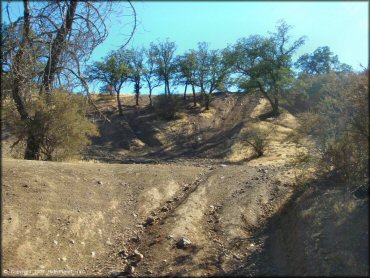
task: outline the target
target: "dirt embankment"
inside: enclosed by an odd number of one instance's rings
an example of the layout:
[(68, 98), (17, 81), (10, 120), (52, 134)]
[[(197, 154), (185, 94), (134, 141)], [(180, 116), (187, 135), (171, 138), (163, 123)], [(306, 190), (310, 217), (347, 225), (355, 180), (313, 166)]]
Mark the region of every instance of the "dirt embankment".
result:
[[(230, 149), (242, 128), (247, 124), (250, 114), (259, 101), (259, 97), (240, 94), (220, 93), (215, 95), (209, 110), (204, 110), (202, 106), (193, 107), (190, 98), (185, 101), (180, 100), (181, 105), (176, 114), (175, 120), (167, 121), (158, 117), (154, 108), (146, 107), (135, 107), (129, 106), (125, 107), (123, 118), (116, 114), (109, 100), (101, 100), (96, 103), (111, 119), (111, 124), (101, 119), (97, 120), (102, 136), (93, 140), (93, 144), (84, 151), (84, 157), (89, 160), (93, 159), (112, 163), (129, 162), (128, 159), (144, 162), (168, 159), (189, 158), (214, 158), (223, 159), (227, 156)], [(130, 103), (125, 98), (125, 103)]]
[(313, 183), (297, 191), (280, 212), (271, 218), (266, 226), (261, 226), (256, 236), (260, 238), (266, 238), (264, 246), (241, 263), (239, 267), (227, 274), (231, 276), (269, 276), (273, 275), (284, 276), (369, 276), (369, 241), (368, 234), (369, 224), (368, 220), (369, 210), (368, 195), (359, 196), (348, 191), (345, 185), (325, 179)]

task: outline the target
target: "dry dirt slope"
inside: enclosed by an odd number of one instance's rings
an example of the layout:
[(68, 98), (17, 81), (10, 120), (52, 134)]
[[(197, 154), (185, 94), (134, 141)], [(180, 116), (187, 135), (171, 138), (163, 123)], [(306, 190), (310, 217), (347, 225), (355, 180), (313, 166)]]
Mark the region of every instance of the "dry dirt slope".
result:
[[(216, 101), (229, 104), (223, 112), (220, 105), (214, 105), (210, 112), (202, 111), (181, 115), (176, 121), (168, 123), (155, 119), (150, 121), (160, 144), (132, 146), (128, 149), (112, 146), (110, 141), (101, 144), (104, 156), (102, 161), (123, 163), (122, 158), (129, 157), (134, 160), (153, 159), (160, 164), (57, 163), (3, 159), (2, 169), (3, 215), (3, 270), (5, 274), (54, 275), (129, 275), (123, 272), (127, 266), (135, 266), (134, 276), (271, 275), (334, 274), (340, 264), (341, 274), (366, 275), (368, 242), (364, 240), (367, 235), (367, 200), (344, 195), (342, 189), (324, 189), (312, 197), (297, 199), (300, 206), (292, 208), (289, 201), (294, 191), (294, 171), (288, 164), (296, 152), (307, 151), (309, 140), (299, 144), (287, 140), (298, 123), (295, 117), (285, 112), (277, 120), (267, 120), (259, 124), (262, 128), (274, 130), (270, 137), (270, 144), (264, 157), (246, 162), (252, 151), (240, 141), (238, 135), (269, 107), (263, 100), (256, 107), (253, 99), (241, 99), (235, 96), (225, 97)], [(199, 134), (205, 134), (202, 141), (194, 145), (195, 153), (184, 144), (175, 144), (178, 133), (195, 140)], [(187, 249), (176, 248), (176, 242), (185, 237), (192, 242)], [(136, 248), (145, 258), (138, 263), (133, 255)], [(144, 133), (143, 121), (129, 123)], [(210, 122), (222, 127), (212, 131), (205, 127)], [(163, 159), (174, 159), (177, 155), (183, 158), (164, 164)], [(329, 206), (321, 206), (328, 198), (332, 200)], [(187, 130), (190, 119), (195, 127)], [(143, 225), (149, 217), (154, 223)], [(357, 233), (351, 233), (347, 226), (355, 229)], [(200, 159), (203, 155), (214, 159)], [(238, 105), (246, 109), (238, 109)]]

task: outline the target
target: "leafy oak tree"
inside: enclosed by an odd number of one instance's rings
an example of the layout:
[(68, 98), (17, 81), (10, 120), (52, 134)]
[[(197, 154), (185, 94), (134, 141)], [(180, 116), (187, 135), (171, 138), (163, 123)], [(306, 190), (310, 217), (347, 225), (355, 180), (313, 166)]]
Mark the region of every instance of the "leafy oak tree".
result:
[(292, 69), (292, 56), (295, 52), (304, 42), (304, 36), (291, 43), (289, 33), (291, 27), (282, 21), (277, 27), (276, 33), (272, 33), (269, 37), (254, 35), (247, 38), (240, 39), (233, 47), (228, 56), (229, 61), (233, 64), (234, 72), (239, 74), (238, 83), (239, 88), (246, 91), (254, 90), (262, 94), (270, 103), (272, 110), (270, 115), (275, 116), (279, 115), (279, 100), (282, 98), (294, 79), (294, 73)]
[(109, 54), (101, 61), (94, 62), (92, 65), (87, 68), (87, 73), (89, 80), (94, 81), (98, 81), (102, 82), (105, 86), (111, 86), (114, 90), (116, 94), (117, 103), (120, 115), (123, 116), (123, 110), (120, 98), (121, 89), (123, 85), (132, 75), (131, 71), (129, 67), (129, 59), (128, 61), (129, 53), (125, 50), (121, 49), (121, 50), (114, 51)]
[(170, 97), (171, 93), (170, 86), (170, 81), (174, 76), (176, 74), (175, 53), (177, 47), (175, 43), (168, 40), (162, 42), (158, 42), (157, 44), (151, 44), (150, 47), (154, 52), (156, 65), (156, 69), (159, 79), (164, 83), (165, 89), (165, 95)]
[(149, 96), (150, 106), (152, 106), (152, 95), (153, 89), (160, 86), (160, 79), (157, 73), (156, 68), (156, 50), (153, 44), (151, 44), (151, 47), (145, 50), (144, 51), (144, 60), (145, 58), (144, 67), (142, 73), (142, 75), (146, 83), (146, 85), (149, 90)]
[(140, 105), (139, 104), (140, 89), (142, 88), (141, 78), (143, 74), (144, 68), (144, 49), (131, 49), (127, 51), (127, 55), (128, 55), (127, 59), (129, 71), (130, 76), (129, 77), (130, 81), (134, 83), (136, 106)]
[[(205, 56), (206, 58), (202, 65), (199, 69), (198, 74), (199, 79), (196, 79), (203, 92), (204, 96), (204, 105), (206, 110), (210, 109), (209, 108), (210, 101), (212, 94), (216, 91), (223, 91), (227, 86), (229, 78), (231, 73), (230, 69), (230, 65), (227, 60), (225, 56), (225, 52), (218, 50), (209, 50)], [(205, 55), (205, 52), (201, 54)]]
[(294, 65), (299, 69), (301, 74), (313, 75), (326, 74), (332, 71), (339, 72), (349, 72), (352, 70), (351, 66), (339, 62), (338, 56), (331, 52), (329, 46), (323, 46), (325, 47), (320, 47), (316, 49), (313, 53), (309, 54), (305, 54), (300, 57)]
[(192, 87), (193, 98), (193, 102), (194, 108), (196, 105), (196, 99), (195, 88), (196, 82), (195, 77), (196, 79), (196, 73), (198, 66), (198, 61), (196, 57), (196, 54), (194, 50), (191, 50), (178, 57), (177, 60), (179, 82), (180, 84), (185, 85), (184, 94), (184, 101), (186, 98), (186, 94), (188, 86)]

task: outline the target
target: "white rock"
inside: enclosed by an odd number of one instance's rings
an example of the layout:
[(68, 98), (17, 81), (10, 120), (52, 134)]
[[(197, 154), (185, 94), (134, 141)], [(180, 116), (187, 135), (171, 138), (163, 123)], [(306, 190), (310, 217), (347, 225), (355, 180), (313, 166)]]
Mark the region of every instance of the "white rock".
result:
[(136, 260), (136, 262), (138, 262), (142, 261), (143, 257), (144, 258), (143, 254), (142, 254), (137, 250), (135, 248), (134, 253)]
[(178, 241), (177, 242), (176, 244), (177, 248), (182, 249), (186, 248), (192, 244), (192, 242), (188, 239), (184, 237), (182, 238)]

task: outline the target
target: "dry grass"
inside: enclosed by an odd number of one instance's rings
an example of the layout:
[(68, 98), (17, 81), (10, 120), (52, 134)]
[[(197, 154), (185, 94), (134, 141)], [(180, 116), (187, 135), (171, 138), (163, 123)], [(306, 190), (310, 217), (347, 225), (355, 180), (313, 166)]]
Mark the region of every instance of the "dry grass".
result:
[(207, 110), (203, 109), (203, 110), (200, 114), (200, 116), (207, 119), (211, 119), (214, 118), (216, 111), (217, 110), (212, 107), (211, 107)]
[[(241, 130), (241, 134), (249, 131), (254, 128), (259, 128), (270, 133), (268, 137), (269, 144), (264, 155), (258, 159), (254, 159), (249, 162), (250, 165), (279, 165), (287, 163), (295, 154), (305, 148), (293, 142), (289, 142), (288, 138), (290, 137), (293, 131), (299, 124), (297, 119), (286, 111), (282, 111), (281, 115), (277, 118), (264, 121), (257, 121), (258, 116), (269, 111), (270, 107), (266, 99), (261, 99), (260, 103), (255, 108), (251, 114), (251, 116), (256, 122), (248, 125)], [(232, 146), (230, 153), (228, 157), (228, 161), (237, 162), (249, 160), (253, 154), (251, 147), (243, 144), (239, 141)]]

